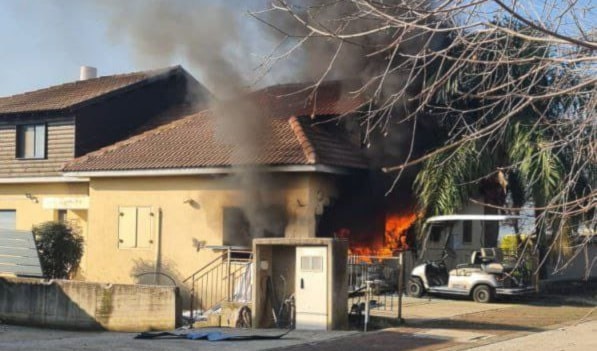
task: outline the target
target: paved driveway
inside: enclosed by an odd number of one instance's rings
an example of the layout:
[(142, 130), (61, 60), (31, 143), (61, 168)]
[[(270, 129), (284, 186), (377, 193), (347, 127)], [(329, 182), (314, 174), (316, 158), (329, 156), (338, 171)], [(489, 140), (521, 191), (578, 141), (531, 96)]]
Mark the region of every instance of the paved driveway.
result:
[[(5, 351), (25, 350), (29, 351), (88, 350), (94, 351), (105, 350), (125, 351), (132, 350), (154, 351), (161, 350), (186, 351), (194, 350), (233, 351), (279, 349), (301, 351), (314, 350), (329, 351), (376, 350), (460, 350), (491, 345), (481, 350), (511, 350), (520, 349), (516, 341), (507, 342), (508, 339), (534, 337), (526, 340), (531, 344), (543, 340), (542, 335), (552, 338), (554, 342), (548, 342), (543, 351), (572, 347), (581, 350), (594, 341), (596, 323), (584, 325), (577, 330), (569, 326), (597, 318), (594, 306), (575, 306), (549, 300), (512, 303), (480, 304), (465, 300), (453, 300), (436, 298), (428, 299), (417, 299), (405, 298), (403, 315), (406, 320), (406, 325), (367, 333), (339, 331), (331, 332), (293, 331), (283, 338), (278, 340), (245, 341), (241, 342), (212, 342), (175, 339), (169, 340), (134, 340), (135, 333), (87, 332), (61, 331), (13, 326), (0, 325), (0, 350)], [(265, 330), (258, 333), (277, 334), (278, 330)], [(558, 328), (572, 328), (564, 332), (557, 332)], [(571, 338), (592, 338), (575, 342)], [(222, 330), (236, 332), (231, 328)], [(525, 349), (538, 349), (533, 346)]]
[[(282, 339), (274, 340), (244, 341), (231, 341), (213, 342), (196, 340), (172, 339), (134, 340), (136, 333), (90, 332), (63, 331), (4, 325), (0, 327), (0, 351), (63, 351), (71, 350), (102, 351), (106, 350), (115, 351), (141, 350), (146, 351), (188, 351), (192, 350), (213, 351), (243, 351), (264, 350), (274, 348), (285, 348), (299, 344), (306, 344), (319, 343), (337, 338), (355, 334), (355, 332), (340, 331), (330, 332), (292, 331)], [(224, 332), (245, 333), (255, 333), (255, 331), (246, 331), (230, 329), (219, 329)], [(280, 333), (280, 330), (263, 330), (257, 332), (271, 335)]]
[[(597, 313), (596, 306), (582, 306), (564, 303), (556, 299), (530, 300), (513, 303), (480, 304), (465, 300), (433, 299), (405, 299), (404, 312), (405, 324), (399, 327), (385, 329), (312, 345), (297, 345), (284, 350), (303, 351), (402, 350), (415, 350), (419, 351), (436, 350), (466, 350), (479, 348), (483, 351), (504, 350), (540, 350), (544, 351), (559, 350), (593, 350), (597, 340), (595, 332)], [(569, 338), (584, 338), (577, 341)], [(560, 338), (565, 336), (569, 339), (558, 339), (558, 334)]]

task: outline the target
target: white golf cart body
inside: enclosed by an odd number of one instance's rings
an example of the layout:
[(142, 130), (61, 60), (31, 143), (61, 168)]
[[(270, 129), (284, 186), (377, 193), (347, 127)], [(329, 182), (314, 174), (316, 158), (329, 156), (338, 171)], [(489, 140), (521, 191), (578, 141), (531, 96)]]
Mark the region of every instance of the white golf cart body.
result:
[[(435, 258), (436, 262), (428, 261), (413, 268), (407, 289), (411, 295), (420, 296), (425, 292), (452, 295), (472, 296), (478, 302), (490, 302), (493, 297), (503, 295), (521, 295), (534, 292), (534, 287), (513, 278), (510, 274), (514, 268), (513, 264), (504, 262), (501, 250), (494, 247), (489, 248), (485, 247), (485, 231), (494, 224), (498, 226), (500, 222), (523, 218), (524, 217), (493, 215), (451, 215), (431, 217), (427, 220), (423, 229), (425, 233), (421, 257)], [(443, 260), (438, 260), (446, 251), (452, 253), (447, 260), (444, 254)], [(421, 291), (417, 291), (417, 287), (412, 285), (417, 283), (417, 279), (420, 284)]]

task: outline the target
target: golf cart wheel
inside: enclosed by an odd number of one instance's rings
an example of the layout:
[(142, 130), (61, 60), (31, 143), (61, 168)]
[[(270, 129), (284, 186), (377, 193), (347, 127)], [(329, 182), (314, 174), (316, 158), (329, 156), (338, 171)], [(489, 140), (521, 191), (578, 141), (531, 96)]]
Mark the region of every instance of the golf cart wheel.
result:
[(423, 284), (420, 278), (413, 277), (408, 280), (407, 287), (407, 291), (409, 296), (414, 297), (418, 297), (416, 298), (423, 296), (424, 292), (424, 289)]
[(472, 296), (475, 302), (484, 303), (488, 303), (492, 301), (494, 296), (494, 294), (492, 288), (486, 285), (480, 285), (476, 287), (475, 287), (473, 291)]

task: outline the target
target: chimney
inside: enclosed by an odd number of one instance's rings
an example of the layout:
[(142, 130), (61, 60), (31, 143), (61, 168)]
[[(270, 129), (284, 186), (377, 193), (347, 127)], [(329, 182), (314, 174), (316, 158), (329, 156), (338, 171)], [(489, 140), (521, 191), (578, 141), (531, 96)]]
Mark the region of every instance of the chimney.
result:
[(81, 81), (89, 79), (96, 78), (97, 76), (97, 68), (89, 66), (81, 66), (80, 69), (80, 76), (79, 80)]

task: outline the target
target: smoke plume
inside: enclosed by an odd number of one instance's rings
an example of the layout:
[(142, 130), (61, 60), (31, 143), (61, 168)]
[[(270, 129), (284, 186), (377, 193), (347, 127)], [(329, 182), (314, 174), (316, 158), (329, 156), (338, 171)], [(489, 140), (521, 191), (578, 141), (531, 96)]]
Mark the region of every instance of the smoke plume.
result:
[[(381, 166), (403, 162), (409, 151), (411, 138), (414, 128), (412, 121), (403, 121), (403, 117), (418, 105), (412, 98), (420, 91), (425, 77), (420, 73), (413, 75), (412, 62), (406, 58), (431, 50), (437, 50), (447, 45), (448, 36), (443, 34), (432, 34), (416, 28), (405, 29), (370, 14), (355, 1), (347, 0), (286, 0), (272, 2), (282, 9), (259, 14), (260, 19), (270, 25), (270, 35), (279, 40), (285, 40), (286, 46), (282, 45), (277, 54), (285, 59), (271, 64), (291, 69), (295, 81), (317, 81), (323, 79), (349, 80), (359, 82), (358, 86), (365, 88), (359, 91), (377, 108), (391, 106), (386, 113), (373, 118), (369, 115), (358, 121), (364, 130), (364, 141), (368, 146), (368, 154), (374, 166)], [(390, 0), (376, 3), (386, 15), (404, 18), (409, 16), (408, 9), (417, 8), (422, 11), (433, 5), (431, 0)], [(300, 41), (300, 50), (293, 51), (292, 62), (286, 61), (285, 51), (295, 46)], [(317, 33), (318, 28), (333, 35), (327, 36)], [(435, 65), (428, 65), (431, 72)], [(398, 92), (404, 92), (397, 100)], [(351, 36), (360, 33), (371, 34)]]
[[(349, 0), (303, 0), (273, 1), (279, 5), (288, 6), (289, 11), (271, 10), (271, 0), (186, 1), (130, 0), (125, 2), (117, 1), (98, 1), (97, 6), (109, 16), (111, 24), (110, 35), (114, 40), (125, 42), (134, 48), (134, 55), (140, 66), (163, 66), (178, 62), (183, 57), (190, 65), (190, 69), (216, 98), (212, 103), (218, 126), (217, 136), (223, 143), (235, 145), (233, 161), (240, 164), (251, 164), (262, 149), (268, 133), (268, 125), (258, 107), (248, 100), (237, 103), (221, 103), (231, 98), (245, 94), (248, 88), (275, 83), (312, 81), (334, 79), (358, 81), (367, 88), (360, 92), (371, 98), (372, 104), (383, 105), (400, 89), (419, 90), (422, 77), (407, 79), (407, 72), (399, 68), (404, 59), (402, 55), (420, 52), (422, 47), (443, 45), (443, 38), (431, 39), (416, 30), (406, 31), (397, 29), (375, 30), (384, 24), (369, 16), (363, 16), (362, 9)], [(357, 122), (363, 124), (370, 147), (370, 154), (377, 165), (404, 159), (412, 126), (395, 122), (413, 103), (406, 100), (401, 104), (397, 104), (392, 113), (398, 116), (385, 116), (390, 122), (372, 126), (362, 120)], [(276, 205), (263, 196), (262, 190), (267, 190), (271, 182), (263, 177), (261, 172), (247, 170), (238, 181), (246, 190), (245, 213), (253, 226), (266, 228), (268, 223), (285, 222), (279, 218), (271, 219), (271, 207)], [(332, 32), (335, 36), (322, 36), (312, 33), (296, 17)], [(384, 1), (388, 15), (405, 11), (400, 5), (403, 0)], [(341, 40), (336, 36), (373, 31), (370, 35)], [(254, 14), (257, 19), (247, 15), (247, 11), (268, 10)], [(399, 46), (395, 51), (387, 49), (397, 42)], [(273, 232), (279, 229), (267, 228), (259, 231)], [(419, 1), (423, 7), (430, 1)], [(386, 72), (384, 80), (378, 78)]]
[[(255, 163), (262, 150), (265, 136), (269, 134), (268, 124), (260, 110), (250, 99), (235, 99), (246, 94), (250, 85), (251, 55), (254, 45), (259, 40), (252, 40), (243, 17), (241, 1), (165, 1), (145, 1), (109, 2), (101, 1), (96, 4), (110, 17), (110, 35), (114, 40), (126, 42), (132, 47), (135, 58), (140, 67), (158, 67), (178, 63), (182, 58), (190, 64), (190, 69), (215, 97), (210, 103), (216, 123), (216, 137), (222, 144), (233, 145), (232, 163), (240, 165), (229, 180), (244, 189), (244, 202), (242, 206), (250, 225), (253, 236), (262, 236), (266, 233), (282, 235), (286, 217), (278, 210), (269, 193), (271, 182), (264, 178), (263, 173), (247, 166)], [(260, 2), (254, 1), (254, 6)]]

